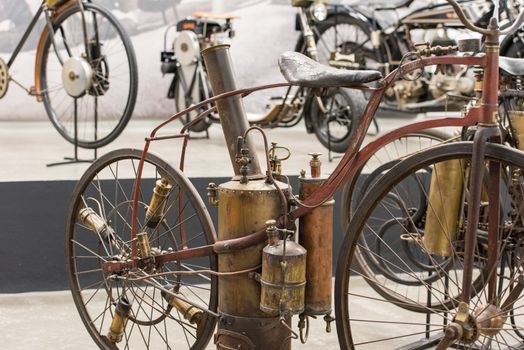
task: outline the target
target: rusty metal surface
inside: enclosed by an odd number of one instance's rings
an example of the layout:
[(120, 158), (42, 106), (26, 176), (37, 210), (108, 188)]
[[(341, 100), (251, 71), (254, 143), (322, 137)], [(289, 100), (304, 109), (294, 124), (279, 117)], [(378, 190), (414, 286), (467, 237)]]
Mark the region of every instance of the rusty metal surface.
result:
[(306, 250), (301, 246), (293, 241), (287, 240), (284, 247), (284, 241), (280, 240), (264, 247), (262, 257), (262, 272), (260, 280), (261, 286), (261, 290), (260, 309), (270, 315), (276, 316), (286, 312), (297, 314), (304, 311), (304, 297), (306, 281)]
[[(216, 101), (217, 108), (234, 172), (235, 175), (240, 175), (240, 167), (235, 161), (237, 151), (237, 138), (244, 135), (245, 131), (249, 128), (249, 124), (243, 104), (241, 95), (236, 95)], [(205, 63), (208, 77), (214, 95), (236, 90), (236, 85), (234, 73), (229, 52), (229, 45), (219, 45), (203, 50), (202, 53)], [(251, 161), (248, 165), (248, 176), (253, 177), (263, 177), (262, 172), (255, 150), (254, 144), (248, 136), (247, 143), (248, 147), (251, 151)]]
[(287, 350), (291, 349), (291, 338), (289, 329), (291, 322), (290, 318), (284, 319), (284, 325), (279, 317), (264, 318), (242, 317), (226, 314), (222, 314), (217, 333), (215, 336), (215, 344), (217, 344), (217, 349), (221, 350), (240, 349), (264, 349)]
[[(305, 298), (305, 310), (307, 315), (321, 315), (331, 312), (332, 298), (332, 285), (331, 281), (332, 271), (332, 264), (333, 216), (334, 200), (331, 199), (303, 216), (299, 220), (299, 242), (307, 251), (307, 261), (306, 274), (307, 280)], [(301, 200), (308, 198), (314, 192), (325, 182), (326, 178), (310, 178), (300, 177), (300, 191), (299, 195)]]
[[(240, 239), (258, 230), (264, 230), (266, 221), (280, 216), (282, 212), (279, 194), (273, 186), (268, 184), (263, 180), (250, 181), (246, 184), (242, 184), (237, 181), (231, 181), (218, 186), (218, 240)], [(231, 276), (220, 276), (219, 281), (219, 307), (220, 311), (238, 316), (249, 317), (269, 317), (259, 309), (260, 297), (260, 285), (246, 274)], [(265, 245), (264, 241), (237, 251), (233, 251), (219, 255), (219, 272), (226, 272), (250, 269), (261, 265), (262, 257), (262, 250)], [(281, 188), (286, 188), (286, 184), (281, 184)]]

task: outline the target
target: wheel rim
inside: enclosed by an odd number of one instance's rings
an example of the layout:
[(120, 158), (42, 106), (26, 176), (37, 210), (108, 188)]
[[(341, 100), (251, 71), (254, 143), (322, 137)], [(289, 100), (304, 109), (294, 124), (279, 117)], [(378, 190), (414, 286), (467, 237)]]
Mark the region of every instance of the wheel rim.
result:
[[(115, 305), (123, 296), (132, 303), (121, 341), (116, 344), (118, 348), (147, 349), (151, 348), (166, 349), (178, 348), (197, 349), (205, 347), (214, 330), (215, 320), (202, 310), (216, 310), (217, 297), (215, 277), (206, 272), (186, 275), (197, 270), (216, 270), (216, 256), (167, 263), (156, 266), (156, 271), (136, 268), (110, 274), (101, 272), (101, 263), (108, 261), (126, 261), (131, 251), (130, 229), (133, 183), (140, 154), (136, 152), (121, 152), (105, 156), (90, 168), (79, 184), (69, 217), (67, 242), (70, 278), (73, 296), (81, 317), (90, 334), (101, 348), (108, 349), (114, 346), (107, 338), (112, 320), (115, 315)], [(156, 255), (209, 244), (213, 242), (214, 233), (209, 217), (202, 208), (203, 204), (192, 188), (178, 173), (157, 158), (148, 157), (144, 167), (144, 174), (138, 215), (141, 231), (147, 232), (151, 248), (156, 251)], [(145, 227), (143, 221), (156, 181), (161, 178), (167, 179), (172, 186), (166, 201), (162, 223), (154, 227)], [(89, 207), (114, 230), (114, 240), (105, 240), (103, 233), (98, 234), (77, 214)], [(185, 275), (174, 274), (152, 277), (153, 273), (171, 273), (181, 270)], [(194, 303), (192, 310), (182, 302)], [(188, 316), (198, 314), (199, 320)], [(174, 294), (177, 299), (169, 299)]]
[(84, 45), (83, 30), (81, 15), (76, 7), (68, 9), (56, 20), (54, 37), (60, 57), (66, 62), (71, 60), (86, 61), (92, 70), (92, 77), (88, 85), (88, 89), (83, 92), (75, 92), (74, 97), (69, 94), (62, 81), (62, 66), (48, 35), (44, 45), (41, 68), (42, 97), (48, 116), (60, 134), (70, 142), (74, 142), (74, 126), (75, 102), (77, 114), (77, 134), (79, 145), (87, 148), (100, 147), (110, 142), (120, 134), (132, 113), (136, 99), (137, 83), (136, 63), (133, 50), (128, 38), (114, 18), (96, 5), (84, 4), (90, 59), (86, 58), (86, 49)]

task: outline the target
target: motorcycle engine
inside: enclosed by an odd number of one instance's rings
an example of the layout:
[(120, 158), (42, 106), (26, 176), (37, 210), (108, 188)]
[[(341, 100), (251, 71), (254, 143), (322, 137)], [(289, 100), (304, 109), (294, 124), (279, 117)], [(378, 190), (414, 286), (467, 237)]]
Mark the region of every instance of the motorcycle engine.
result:
[(198, 58), (200, 54), (200, 46), (197, 35), (192, 31), (186, 30), (178, 32), (177, 36), (174, 41), (173, 46), (175, 56), (180, 64), (184, 66), (190, 65), (194, 63)]
[(468, 96), (472, 95), (474, 88), (475, 81), (473, 77), (465, 75), (465, 76), (458, 77), (454, 75), (442, 74), (433, 74), (433, 75), (428, 86), (429, 91), (432, 97), (436, 99), (446, 94), (450, 94), (462, 96)]

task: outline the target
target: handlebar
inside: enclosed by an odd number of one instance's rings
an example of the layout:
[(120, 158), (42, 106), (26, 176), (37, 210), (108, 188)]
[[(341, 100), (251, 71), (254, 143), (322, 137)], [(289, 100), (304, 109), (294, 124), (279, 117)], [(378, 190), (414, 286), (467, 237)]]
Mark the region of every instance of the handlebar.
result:
[[(454, 0), (446, 0), (452, 7), (455, 11), (460, 20), (465, 27), (475, 32), (488, 36), (496, 34), (508, 34), (512, 32), (519, 27), (524, 23), (524, 9), (521, 8), (517, 17), (513, 24), (508, 28), (504, 30), (497, 33), (496, 31), (490, 29), (477, 27), (471, 21), (467, 19), (459, 4)], [(494, 16), (498, 16), (498, 5), (495, 5)]]

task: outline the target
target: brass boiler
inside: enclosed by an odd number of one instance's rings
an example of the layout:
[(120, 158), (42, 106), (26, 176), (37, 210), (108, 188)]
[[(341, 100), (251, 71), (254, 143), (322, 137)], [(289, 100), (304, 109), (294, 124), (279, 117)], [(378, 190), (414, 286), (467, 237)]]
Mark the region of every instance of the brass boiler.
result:
[[(330, 313), (332, 309), (331, 305), (332, 297), (332, 252), (333, 230), (333, 217), (334, 199), (330, 199), (318, 207), (311, 210), (310, 212), (299, 219), (299, 242), (307, 251), (306, 274), (307, 283), (305, 294), (305, 311), (306, 315), (326, 315)], [(325, 182), (326, 178), (321, 176), (321, 163), (318, 158), (320, 154), (316, 153), (312, 153), (312, 160), (310, 161), (311, 177), (306, 177), (304, 171), (299, 178), (300, 187), (299, 192), (300, 199), (303, 200), (307, 198)]]
[[(255, 152), (242, 158), (250, 160), (241, 164), (237, 160), (238, 137), (243, 135), (249, 127), (241, 97), (237, 95), (216, 102), (218, 112), (235, 175), (233, 180), (220, 185), (208, 187), (211, 193), (216, 193), (217, 199), (210, 197), (211, 202), (218, 206), (218, 240), (225, 240), (242, 237), (263, 229), (267, 220), (279, 217), (282, 213), (281, 199), (276, 188), (265, 181)], [(219, 276), (218, 290), (219, 300), (218, 306), (220, 317), (215, 342), (217, 349), (280, 349), (285, 350), (291, 348), (291, 334), (289, 329), (281, 324), (279, 317), (274, 317), (259, 310), (260, 294), (260, 286), (251, 273), (245, 273)], [(237, 89), (229, 52), (229, 45), (220, 45), (205, 49), (202, 54), (214, 96)], [(254, 269), (261, 265), (264, 243), (246, 249), (218, 254), (218, 272), (235, 272)], [(247, 149), (255, 150), (249, 136), (246, 141)], [(287, 184), (277, 183), (287, 193)]]
[[(261, 295), (261, 286), (248, 272), (241, 274), (220, 276), (218, 286), (218, 306), (221, 317), (216, 338), (217, 348), (221, 349), (252, 348), (244, 337), (247, 337), (257, 349), (281, 349), (290, 349), (290, 342), (289, 331), (279, 323), (279, 318), (261, 311), (259, 307)], [(224, 240), (242, 237), (264, 228), (264, 224), (268, 219), (279, 217), (282, 212), (280, 195), (275, 187), (264, 180), (252, 180), (244, 184), (237, 181), (229, 181), (218, 186), (218, 240)], [(262, 259), (262, 250), (266, 244), (263, 242), (255, 246), (225, 254), (218, 254), (218, 272), (250, 271), (261, 265)], [(283, 190), (287, 191), (287, 184), (277, 183)]]

